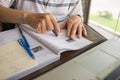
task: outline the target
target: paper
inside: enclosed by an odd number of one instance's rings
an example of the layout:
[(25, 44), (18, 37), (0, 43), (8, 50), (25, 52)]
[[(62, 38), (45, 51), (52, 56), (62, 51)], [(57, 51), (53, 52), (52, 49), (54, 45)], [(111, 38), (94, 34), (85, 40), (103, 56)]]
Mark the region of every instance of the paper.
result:
[(0, 46), (0, 80), (2, 80), (14, 75), (30, 69), (36, 66), (37, 66), (37, 64), (34, 59), (32, 59), (20, 45), (17, 41), (13, 41), (13, 42), (3, 45)]

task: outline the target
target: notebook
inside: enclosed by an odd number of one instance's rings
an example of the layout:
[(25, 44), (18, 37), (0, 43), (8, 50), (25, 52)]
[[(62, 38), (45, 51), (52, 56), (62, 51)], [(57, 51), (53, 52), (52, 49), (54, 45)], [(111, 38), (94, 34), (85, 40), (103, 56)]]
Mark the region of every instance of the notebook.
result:
[(46, 73), (42, 75), (35, 78), (34, 80), (120, 80), (120, 65), (119, 67), (120, 63), (120, 42), (115, 40), (108, 40), (99, 45), (89, 50), (81, 55), (80, 55), (65, 63)]
[(37, 62), (27, 55), (26, 51), (21, 47), (17, 41), (13, 41), (13, 42), (3, 45), (0, 46), (0, 80), (3, 80), (7, 78), (20, 73), (26, 70), (28, 70), (37, 66)]

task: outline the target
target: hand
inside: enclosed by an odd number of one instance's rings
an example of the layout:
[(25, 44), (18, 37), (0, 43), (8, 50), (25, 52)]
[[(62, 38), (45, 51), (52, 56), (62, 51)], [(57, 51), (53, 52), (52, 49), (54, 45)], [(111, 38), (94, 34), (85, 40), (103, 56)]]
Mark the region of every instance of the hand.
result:
[(48, 13), (42, 14), (44, 13), (29, 13), (26, 18), (26, 20), (27, 24), (28, 24), (35, 29), (36, 29), (36, 32), (39, 33), (44, 33), (48, 31), (55, 30), (56, 34), (59, 35), (60, 33), (60, 26), (59, 25), (52, 15)]
[(71, 38), (72, 39), (74, 39), (77, 34), (78, 39), (79, 38), (83, 37), (82, 36), (82, 35), (86, 37), (87, 36), (87, 32), (86, 29), (83, 24), (82, 20), (79, 16), (75, 15), (72, 16), (66, 21), (61, 25), (61, 28), (67, 27), (67, 36)]

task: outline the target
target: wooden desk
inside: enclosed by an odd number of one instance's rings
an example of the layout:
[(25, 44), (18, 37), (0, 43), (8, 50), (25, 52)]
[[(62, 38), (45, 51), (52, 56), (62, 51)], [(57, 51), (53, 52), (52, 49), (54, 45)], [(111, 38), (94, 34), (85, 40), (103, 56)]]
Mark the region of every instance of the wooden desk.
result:
[(32, 73), (20, 79), (21, 80), (30, 80), (36, 77), (41, 75), (46, 72), (54, 68), (67, 61), (75, 57), (76, 56), (80, 55), (81, 54), (87, 50), (90, 49), (95, 46), (105, 41), (106, 39), (97, 32), (91, 28), (91, 27), (86, 25), (87, 30), (88, 34), (88, 37), (86, 37), (94, 43), (90, 45), (89, 45), (86, 47), (76, 51), (70, 51), (62, 53), (61, 56), (60, 60), (57, 61), (47, 66)]

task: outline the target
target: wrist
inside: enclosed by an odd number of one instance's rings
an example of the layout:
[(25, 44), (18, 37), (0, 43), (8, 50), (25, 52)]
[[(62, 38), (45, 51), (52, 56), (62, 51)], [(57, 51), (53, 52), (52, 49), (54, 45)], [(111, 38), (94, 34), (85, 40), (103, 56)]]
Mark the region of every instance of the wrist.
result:
[(75, 15), (77, 16), (81, 19), (82, 23), (84, 20), (82, 16), (78, 14)]
[(27, 17), (31, 14), (28, 12), (23, 12), (23, 14), (22, 19), (21, 19), (23, 24), (28, 24), (28, 18), (30, 17)]
[(81, 15), (77, 14), (76, 15), (81, 18)]

